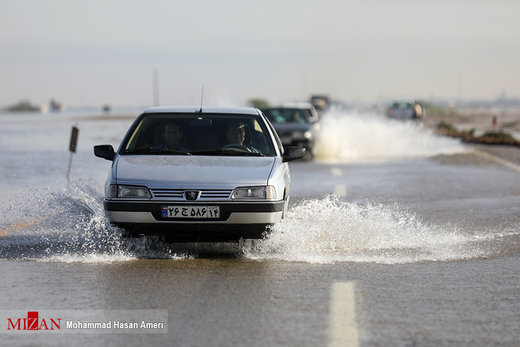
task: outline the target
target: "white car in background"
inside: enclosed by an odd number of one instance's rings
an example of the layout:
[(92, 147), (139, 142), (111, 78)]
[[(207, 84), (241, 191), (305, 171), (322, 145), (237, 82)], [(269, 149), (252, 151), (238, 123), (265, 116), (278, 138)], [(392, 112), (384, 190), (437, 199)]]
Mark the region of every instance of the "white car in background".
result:
[[(114, 161), (107, 181), (104, 206), (110, 222), (123, 228), (126, 234), (160, 233), (182, 241), (230, 241), (252, 238), (263, 238), (267, 227), (280, 221), (286, 212), (290, 193), (290, 172), (287, 162), (304, 156), (304, 149), (297, 147), (283, 147), (272, 125), (260, 111), (254, 108), (178, 107), (155, 107), (145, 110), (134, 122), (116, 152), (110, 145), (94, 146), (95, 156)], [(175, 149), (168, 140), (168, 136), (174, 136)]]

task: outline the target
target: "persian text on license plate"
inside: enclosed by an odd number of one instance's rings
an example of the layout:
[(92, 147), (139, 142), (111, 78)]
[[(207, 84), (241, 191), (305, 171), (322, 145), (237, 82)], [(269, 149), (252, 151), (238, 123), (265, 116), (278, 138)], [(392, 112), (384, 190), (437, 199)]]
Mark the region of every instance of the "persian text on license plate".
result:
[(162, 206), (162, 216), (168, 218), (220, 218), (220, 213), (219, 206)]

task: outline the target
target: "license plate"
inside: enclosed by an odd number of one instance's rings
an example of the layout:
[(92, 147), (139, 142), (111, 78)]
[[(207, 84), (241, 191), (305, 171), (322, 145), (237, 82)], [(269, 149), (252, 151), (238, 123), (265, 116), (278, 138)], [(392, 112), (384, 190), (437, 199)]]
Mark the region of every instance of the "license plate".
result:
[(220, 218), (220, 213), (219, 206), (162, 206), (162, 216), (166, 218), (185, 218), (189, 219), (191, 218), (195, 219), (200, 218)]

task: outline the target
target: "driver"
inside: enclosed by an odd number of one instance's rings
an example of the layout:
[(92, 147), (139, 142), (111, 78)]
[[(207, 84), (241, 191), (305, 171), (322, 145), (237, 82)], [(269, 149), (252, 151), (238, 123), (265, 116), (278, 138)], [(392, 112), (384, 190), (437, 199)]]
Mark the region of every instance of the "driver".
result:
[(245, 125), (243, 122), (235, 121), (236, 122), (231, 122), (227, 124), (225, 135), (226, 135), (227, 145), (224, 147), (232, 147), (234, 146), (241, 147), (252, 153), (260, 153), (260, 151), (255, 148), (251, 146), (244, 145), (245, 137), (246, 134)]

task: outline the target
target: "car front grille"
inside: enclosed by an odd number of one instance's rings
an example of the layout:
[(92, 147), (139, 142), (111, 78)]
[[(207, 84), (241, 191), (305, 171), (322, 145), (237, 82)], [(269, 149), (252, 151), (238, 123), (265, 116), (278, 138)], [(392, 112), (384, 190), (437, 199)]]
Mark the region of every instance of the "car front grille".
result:
[[(186, 201), (184, 194), (185, 190), (177, 189), (151, 189), (153, 199), (170, 200), (182, 201)], [(204, 190), (198, 190), (201, 192), (197, 201), (223, 200), (228, 200), (233, 190), (214, 190), (206, 189)], [(190, 189), (190, 191), (196, 190), (197, 189)]]

